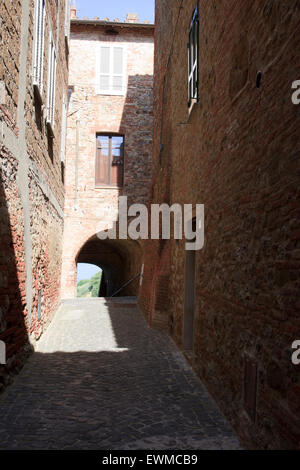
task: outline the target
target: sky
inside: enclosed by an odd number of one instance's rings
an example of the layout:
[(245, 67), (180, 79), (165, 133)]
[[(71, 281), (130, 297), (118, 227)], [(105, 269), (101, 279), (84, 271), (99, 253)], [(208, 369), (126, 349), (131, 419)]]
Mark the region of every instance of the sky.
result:
[(82, 280), (89, 280), (89, 279), (100, 271), (100, 268), (96, 266), (88, 264), (79, 263), (77, 266), (77, 283)]
[(125, 19), (127, 13), (137, 13), (141, 22), (147, 20), (153, 23), (154, 21), (154, 6), (155, 0), (73, 0), (73, 4), (75, 4), (77, 8), (77, 17), (80, 18), (86, 17), (93, 18), (97, 16), (101, 19), (108, 18), (112, 21), (117, 17), (122, 23)]

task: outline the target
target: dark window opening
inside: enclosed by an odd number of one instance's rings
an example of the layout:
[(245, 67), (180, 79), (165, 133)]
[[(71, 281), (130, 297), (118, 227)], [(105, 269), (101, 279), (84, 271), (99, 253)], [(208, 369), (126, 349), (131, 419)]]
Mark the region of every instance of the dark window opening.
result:
[(61, 179), (64, 186), (65, 183), (65, 166), (64, 162), (61, 162)]
[(198, 101), (198, 63), (199, 36), (199, 17), (198, 4), (194, 11), (189, 31), (188, 50), (188, 107), (190, 107), (193, 103)]
[(260, 88), (262, 79), (262, 73), (260, 70), (257, 74), (256, 83), (256, 87), (259, 88)]
[(102, 186), (123, 187), (124, 160), (124, 136), (118, 135), (102, 135), (98, 134), (97, 137), (96, 162), (96, 186)]

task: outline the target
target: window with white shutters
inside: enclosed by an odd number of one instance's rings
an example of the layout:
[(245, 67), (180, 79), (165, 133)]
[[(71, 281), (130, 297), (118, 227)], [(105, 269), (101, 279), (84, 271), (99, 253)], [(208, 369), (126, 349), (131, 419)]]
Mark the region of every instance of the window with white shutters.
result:
[(99, 79), (98, 84), (98, 93), (110, 95), (124, 95), (126, 87), (126, 63), (125, 50), (123, 46), (115, 45), (101, 45), (99, 53), (99, 62), (98, 73)]
[(34, 50), (33, 77), (33, 83), (35, 87), (39, 90), (40, 96), (42, 95), (43, 83), (43, 76), (44, 54), (44, 46), (45, 24), (45, 0), (36, 0), (35, 9), (35, 27)]
[(194, 11), (191, 23), (189, 32), (188, 51), (188, 98), (189, 96), (188, 104), (189, 109), (194, 103), (198, 101), (198, 92), (199, 94), (198, 85), (198, 59), (199, 37), (199, 17), (198, 4)]
[(47, 103), (47, 124), (51, 126), (52, 132), (54, 128), (55, 106), (55, 97), (56, 75), (56, 54), (54, 41), (53, 34), (50, 29), (49, 40), (48, 66), (48, 80)]
[(70, 11), (71, 5), (70, 0), (65, 0), (65, 37), (68, 44), (69, 44), (70, 32)]
[(66, 143), (67, 121), (67, 101), (65, 95), (63, 97), (62, 116), (62, 123), (61, 142), (61, 162), (64, 162), (65, 160)]

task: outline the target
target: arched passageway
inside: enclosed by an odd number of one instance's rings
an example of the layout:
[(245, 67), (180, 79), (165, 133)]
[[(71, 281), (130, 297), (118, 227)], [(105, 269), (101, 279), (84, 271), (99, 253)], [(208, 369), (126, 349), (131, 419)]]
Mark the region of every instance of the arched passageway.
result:
[[(142, 259), (142, 250), (138, 242), (130, 240), (100, 240), (95, 234), (82, 246), (76, 258), (76, 264), (81, 263), (93, 264), (102, 269), (102, 277), (99, 295), (101, 297), (109, 297), (115, 294), (121, 296), (138, 296), (139, 278), (136, 278), (141, 271)], [(133, 279), (135, 279), (118, 293), (116, 292)]]

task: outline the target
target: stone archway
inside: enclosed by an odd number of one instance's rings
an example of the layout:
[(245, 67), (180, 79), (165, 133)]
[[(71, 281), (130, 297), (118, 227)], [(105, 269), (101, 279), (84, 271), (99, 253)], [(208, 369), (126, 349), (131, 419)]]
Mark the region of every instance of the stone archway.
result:
[[(62, 286), (63, 292), (63, 298), (74, 298), (76, 294), (77, 264), (82, 263), (92, 264), (97, 266), (103, 270), (103, 276), (100, 291), (100, 296), (111, 296), (126, 283), (135, 277), (141, 272), (142, 260), (142, 249), (140, 245), (137, 241), (129, 240), (100, 240), (95, 233), (82, 243), (73, 254), (73, 258), (68, 260), (63, 268), (67, 282)], [(139, 287), (139, 279), (137, 278), (118, 294), (122, 296), (137, 296)], [(65, 272), (69, 267), (69, 273)]]

